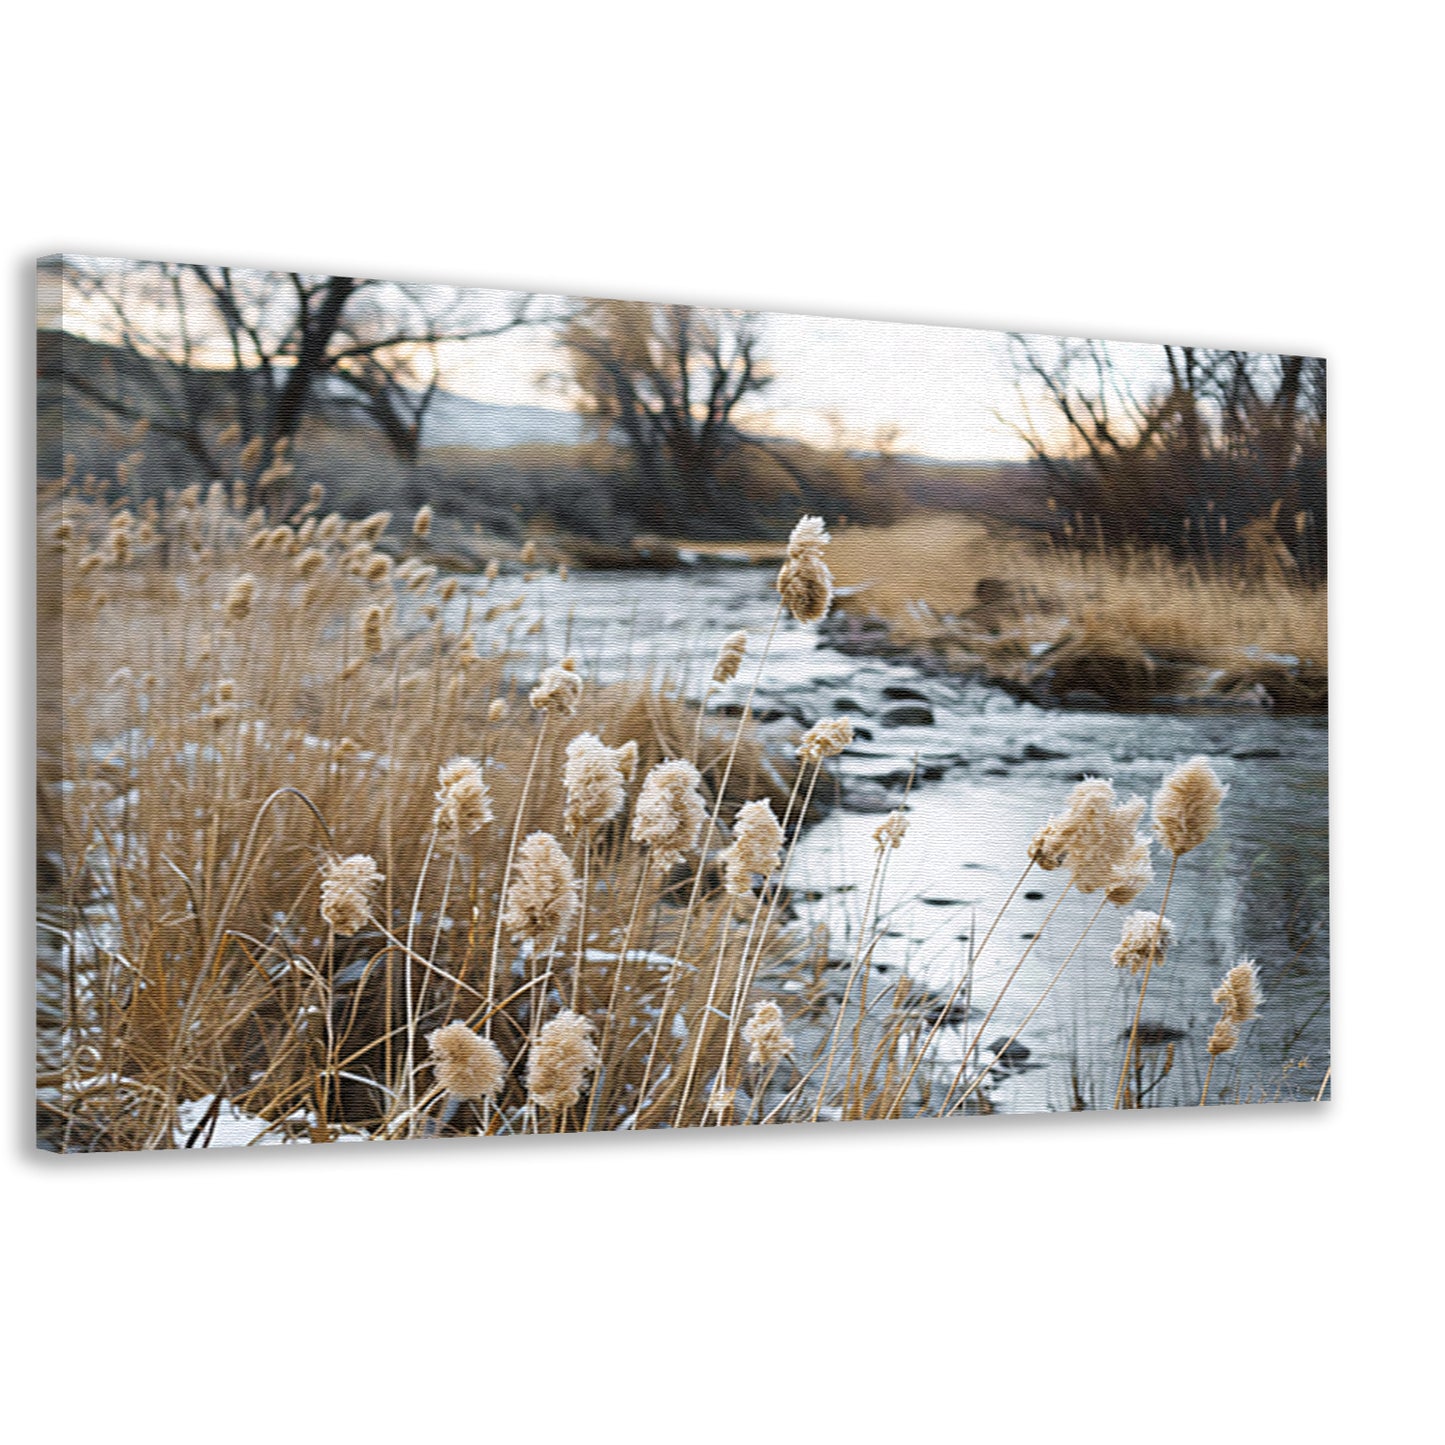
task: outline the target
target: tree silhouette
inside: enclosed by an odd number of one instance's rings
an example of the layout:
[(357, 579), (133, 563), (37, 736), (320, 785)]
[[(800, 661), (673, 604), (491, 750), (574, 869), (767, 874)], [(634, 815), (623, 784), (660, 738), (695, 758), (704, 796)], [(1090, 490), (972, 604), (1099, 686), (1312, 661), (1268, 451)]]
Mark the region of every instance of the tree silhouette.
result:
[(766, 450), (785, 470), (797, 471), (778, 450), (741, 430), (735, 417), (741, 403), (768, 387), (773, 374), (761, 356), (756, 316), (748, 312), (617, 301), (582, 302), (560, 326), (558, 336), (569, 367), (564, 383), (575, 405), (600, 439), (620, 441), (634, 457), (640, 480), (638, 512), (649, 525), (664, 525), (682, 511), (704, 518), (724, 513), (731, 501), (724, 462), (744, 446)]
[(425, 417), (438, 388), (440, 344), (494, 336), (535, 321), (534, 298), (434, 286), (411, 286), (343, 276), (241, 270), (230, 267), (64, 257), (59, 260), (63, 307), (83, 313), (93, 333), (120, 349), (123, 365), (96, 366), (77, 348), (58, 347), (60, 379), (106, 414), (127, 425), (145, 418), (154, 432), (179, 444), (212, 476), (224, 471), (217, 437), (234, 424), (246, 438), (260, 438), (265, 456), (296, 437), (306, 417), (322, 402), (368, 420), (404, 462), (416, 462)]
[[(1155, 540), (1177, 548), (1226, 546), (1241, 535), (1256, 557), (1288, 555), (1311, 570), (1323, 570), (1327, 531), (1325, 362), (1319, 358), (1183, 346), (1161, 346), (1153, 380), (1122, 364), (1119, 350), (1106, 342), (1011, 334), (1022, 420), (1009, 422), (1047, 473), (1059, 503), (1113, 540)], [(1276, 527), (1282, 527), (1293, 551), (1286, 552)]]

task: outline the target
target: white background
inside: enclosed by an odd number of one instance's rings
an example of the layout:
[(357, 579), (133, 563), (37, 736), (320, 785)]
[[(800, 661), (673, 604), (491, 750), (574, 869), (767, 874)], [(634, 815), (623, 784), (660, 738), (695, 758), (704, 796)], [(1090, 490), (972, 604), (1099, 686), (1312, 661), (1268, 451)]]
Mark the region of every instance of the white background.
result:
[[(1440, 1048), (1438, 593), (1441, 535), (1440, 38), (1428, 7), (1295, 5), (791, 6), (538, 6), (76, 5), (11, 13), (5, 35), (5, 380), (13, 526), (2, 676), (21, 701), (10, 713), (10, 909), (4, 1174), (6, 1424), (20, 1441), (522, 1439), (1419, 1440), (1438, 1419)], [(718, 1136), (68, 1161), (31, 1156), (29, 1119), (31, 260), (58, 248), (840, 314), (1326, 353), (1331, 362), (1333, 951), (1338, 1099), (1327, 1107), (1129, 1117), (1039, 1118)]]

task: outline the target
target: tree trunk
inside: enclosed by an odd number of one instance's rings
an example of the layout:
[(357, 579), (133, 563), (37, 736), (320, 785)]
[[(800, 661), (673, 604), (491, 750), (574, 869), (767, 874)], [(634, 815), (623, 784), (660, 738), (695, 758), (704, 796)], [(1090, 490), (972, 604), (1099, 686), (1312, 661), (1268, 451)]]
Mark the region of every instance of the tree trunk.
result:
[(354, 278), (332, 277), (327, 285), (321, 306), (306, 324), (296, 362), (292, 367), (280, 396), (270, 430), (270, 441), (295, 437), (303, 419), (315, 378), (324, 372), (327, 351), (338, 328), (343, 310), (358, 283)]

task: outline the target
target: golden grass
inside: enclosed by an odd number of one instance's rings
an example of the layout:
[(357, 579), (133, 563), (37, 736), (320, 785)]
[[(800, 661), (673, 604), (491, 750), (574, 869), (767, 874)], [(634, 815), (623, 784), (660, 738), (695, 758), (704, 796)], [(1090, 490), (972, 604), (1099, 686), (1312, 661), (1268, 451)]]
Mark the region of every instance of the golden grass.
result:
[[(515, 568), (459, 579), (384, 552), (387, 520), (323, 516), (317, 494), (282, 523), (237, 488), (189, 489), (135, 515), (68, 481), (41, 491), (39, 612), (43, 653), (40, 846), (54, 872), (40, 899), (37, 1043), (38, 1137), (51, 1148), (95, 1150), (205, 1146), (225, 1117), (244, 1117), (261, 1136), (315, 1141), (877, 1117), (988, 1108), (988, 1072), (947, 1082), (932, 1066), (929, 1001), (905, 984), (869, 1002), (865, 987), (886, 867), (884, 840), (842, 1004), (829, 1002), (826, 939), (801, 939), (788, 923), (787, 869), (826, 759), (801, 764), (766, 753), (748, 715), (724, 724), (664, 678), (641, 677), (534, 708), (527, 695), (552, 656), (531, 573)], [(672, 758), (696, 760), (709, 822), (699, 845), (664, 872), (632, 834), (633, 808), (647, 770)], [(621, 805), (578, 809), (566, 793), (566, 747), (584, 731), (637, 757)], [(722, 863), (742, 802), (767, 797), (788, 841), (760, 890)], [(556, 907), (559, 933), (537, 947), (515, 937), (506, 905), (541, 851), (562, 894), (575, 883), (579, 906)], [(753, 1058), (743, 1023), (786, 975), (809, 982), (804, 1009), (785, 1020), (799, 1047)], [(438, 804), (439, 772), (460, 757), (478, 762), (489, 796), (471, 798), (466, 828)], [(343, 929), (321, 916), (320, 882), (338, 858), (375, 860), (354, 870)], [(458, 1021), (489, 1045), (443, 1034), (435, 1072), (426, 1041)], [(755, 684), (767, 661), (757, 638), (739, 677)], [(862, 969), (861, 1016), (844, 1029), (848, 990)], [(566, 1068), (536, 1051), (567, 1036)], [(833, 1021), (809, 1032), (812, 1008)], [(518, 845), (540, 833), (559, 843)]]
[[(721, 762), (736, 749), (728, 809), (759, 793), (780, 802), (787, 791), (750, 728), (703, 717), (663, 679), (587, 688), (566, 727), (542, 728), (525, 696), (544, 660), (528, 573), (480, 581), (450, 610), (441, 601), (451, 586), (405, 564), (381, 574), (359, 524), (332, 523), (324, 540), (314, 512), (286, 528), (243, 517), (222, 488), (206, 499), (181, 497), (139, 521), (89, 500), (57, 496), (42, 507), (41, 632), (48, 658), (64, 661), (43, 689), (42, 795), (59, 821), (41, 846), (60, 855), (61, 883), (45, 920), (99, 968), (68, 1001), (97, 1041), (65, 1064), (65, 1126), (98, 1148), (164, 1144), (180, 1103), (215, 1094), (265, 1118), (303, 1112), (318, 1132), (379, 1125), (403, 1045), (398, 964), (415, 948), (411, 981), (429, 1025), (436, 1010), (475, 1014), (490, 950), (506, 831), (428, 848), (439, 768), (457, 755), (481, 758), (499, 820), (512, 820), (532, 757), (536, 757), (524, 822), (563, 835), (563, 749), (580, 730), (638, 745), (638, 769), (695, 749), (703, 778), (716, 783)], [(634, 944), (654, 950), (670, 933), (676, 884), (653, 873), (616, 825), (589, 838), (587, 850), (606, 890), (590, 916), (594, 948), (618, 945), (628, 904), (642, 898)], [(318, 914), (318, 866), (327, 855), (370, 854), (386, 877), (376, 915), (393, 923), (350, 941), (327, 939)], [(489, 1022), (513, 1055), (532, 1030), (526, 993)], [(607, 968), (584, 957), (571, 986), (596, 1007), (612, 982)], [(646, 964), (623, 999), (633, 1011), (620, 1035), (635, 1033), (655, 990)], [(425, 951), (404, 941), (413, 905), (425, 916)], [(114, 557), (115, 514), (138, 541)], [(622, 1095), (626, 1073), (614, 1058), (607, 1092)]]
[[(1224, 563), (1186, 564), (1162, 552), (1059, 546), (1000, 523), (952, 515), (912, 518), (887, 529), (849, 528), (836, 537), (830, 556), (849, 611), (879, 618), (900, 643), (933, 646), (960, 666), (978, 664), (1007, 680), (1025, 682), (1046, 664), (1083, 686), (1095, 681), (1111, 702), (1140, 702), (1152, 692), (1213, 690), (1222, 695), (1256, 680), (1286, 692), (1286, 705), (1322, 702), (1327, 660), (1326, 590), (1263, 569), (1252, 575)], [(1053, 649), (1041, 663), (1036, 654), (1040, 647)]]

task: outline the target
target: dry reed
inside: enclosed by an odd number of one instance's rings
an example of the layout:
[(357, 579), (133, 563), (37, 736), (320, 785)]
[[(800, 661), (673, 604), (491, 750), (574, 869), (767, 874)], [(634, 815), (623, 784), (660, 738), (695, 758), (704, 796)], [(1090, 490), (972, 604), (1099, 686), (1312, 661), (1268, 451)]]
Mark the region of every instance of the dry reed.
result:
[[(470, 584), (392, 557), (386, 512), (348, 523), (314, 492), (287, 518), (220, 487), (176, 493), (137, 518), (60, 488), (41, 501), (40, 529), (56, 570), (43, 603), (65, 645), (58, 703), (67, 722), (41, 781), (56, 810), (59, 883), (45, 915), (64, 942), (59, 1026), (43, 1040), (42, 1134), (59, 1148), (167, 1148), (191, 1102), (211, 1097), (279, 1132), (313, 1138), (568, 1129), (890, 1116), (981, 1106), (996, 1060), (979, 1062), (975, 1029), (959, 1066), (942, 1067), (933, 1048), (964, 977), (936, 1015), (903, 987), (870, 1001), (867, 978), (890, 857), (910, 844), (905, 810), (880, 820), (863, 925), (846, 962), (788, 923), (787, 869), (821, 772), (853, 739), (848, 719), (817, 719), (796, 743), (791, 790), (763, 796), (750, 693), (735, 724), (704, 716), (707, 694), (738, 677), (748, 642), (740, 632), (722, 640), (703, 697), (689, 702), (656, 683), (591, 687), (570, 656), (539, 667), (519, 654), (516, 620), (530, 584), (487, 570)], [(1136, 830), (1144, 805), (1091, 778), (1039, 832), (1022, 872), (1068, 870), (1048, 918), (1072, 889), (1124, 907), (1152, 886), (1149, 844)], [(782, 617), (815, 623), (833, 598), (822, 520), (802, 519), (779, 576), (779, 613), (756, 661), (755, 690)], [(1176, 862), (1215, 826), (1223, 791), (1207, 765), (1192, 759), (1156, 796), (1155, 829)], [(816, 1029), (778, 984), (793, 967), (847, 970), (841, 997)], [(1147, 976), (1169, 939), (1160, 913), (1132, 915), (1114, 961)], [(1227, 1015), (1234, 1027), (1251, 1015), (1254, 982), (1232, 971)], [(725, 802), (734, 821), (726, 847), (713, 848)], [(1017, 883), (975, 953), (985, 950), (1018, 891)], [(434, 523), (422, 508), (411, 528), (422, 539)]]
[(1063, 546), (1017, 528), (970, 517), (944, 515), (905, 521), (887, 529), (847, 528), (836, 536), (829, 553), (849, 612), (886, 623), (892, 641), (924, 648), (960, 670), (979, 669), (1012, 686), (1031, 687), (1043, 668), (1053, 673), (1054, 685), (1105, 691), (1119, 706), (1144, 706), (1153, 695), (1244, 693), (1258, 681), (1278, 696), (1284, 706), (1323, 707), (1328, 654), (1326, 587), (1207, 556), (1190, 563), (1160, 550)]

